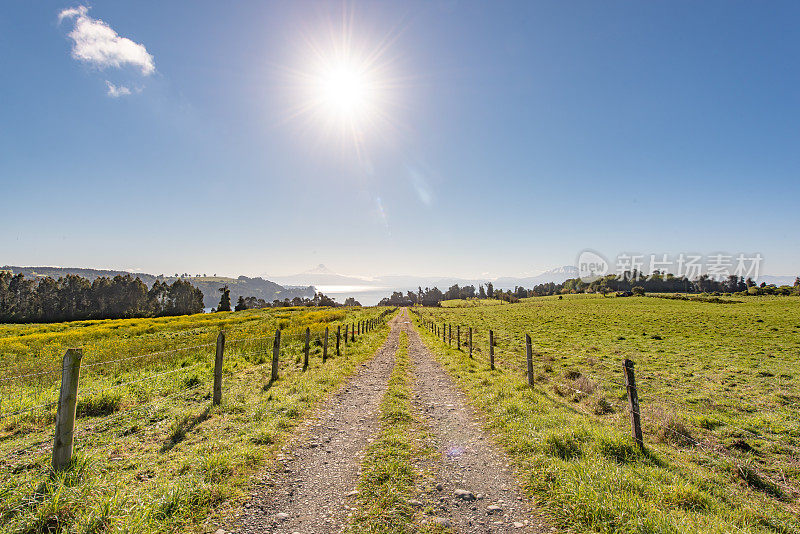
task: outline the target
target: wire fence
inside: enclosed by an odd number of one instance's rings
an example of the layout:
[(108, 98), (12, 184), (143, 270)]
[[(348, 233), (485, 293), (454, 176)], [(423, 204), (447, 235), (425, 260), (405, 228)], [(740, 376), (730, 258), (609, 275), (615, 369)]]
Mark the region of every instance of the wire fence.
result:
[[(279, 375), (305, 372), (310, 359), (348, 357), (355, 344), (360, 344), (363, 335), (378, 328), (396, 307), (368, 317), (277, 330), (274, 334), (235, 336), (220, 334), (216, 343), (204, 343), (90, 362), (81, 365), (82, 350), (69, 349), (65, 355), (62, 367), (37, 370), (3, 378), (0, 382), (0, 467), (13, 469), (41, 461), (43, 456), (53, 453), (55, 469), (61, 468), (56, 459), (61, 442), (69, 442), (70, 457), (73, 446), (95, 453), (96, 445), (104, 441), (104, 433), (114, 427), (136, 422), (135, 427), (126, 437), (144, 432), (161, 422), (156, 418), (142, 416), (158, 407), (181, 398), (184, 403), (199, 391), (207, 392), (209, 378), (214, 382), (214, 403), (217, 403), (216, 390), (223, 380), (230, 380), (248, 372), (257, 372), (269, 366), (273, 371), (263, 378), (273, 380)], [(69, 396), (64, 394), (75, 366), (73, 401), (70, 409)], [(66, 419), (69, 428), (58, 430)], [(56, 422), (55, 435), (51, 425)], [(107, 448), (116, 442), (113, 438)]]
[[(522, 335), (515, 336), (509, 332), (477, 327), (461, 322), (451, 323), (431, 314), (422, 315), (418, 310), (412, 309), (421, 326), (438, 340), (452, 348), (491, 358), (491, 368), (525, 377), (530, 385), (547, 382), (554, 393), (560, 397), (572, 397), (573, 401), (591, 399), (597, 402), (598, 411), (591, 411), (578, 402), (571, 402), (569, 406), (588, 417), (598, 418), (609, 413), (627, 414), (631, 420), (633, 437), (637, 440), (635, 427), (643, 421), (652, 431), (671, 436), (675, 444), (692, 447), (714, 460), (724, 459), (734, 465), (744, 479), (753, 473), (790, 495), (800, 495), (800, 489), (795, 483), (788, 481), (783, 471), (778, 479), (763, 469), (758, 469), (732, 454), (719, 440), (708, 434), (700, 438), (694, 436), (681, 425), (671, 424), (670, 420), (682, 408), (659, 397), (659, 405), (670, 407), (670, 412), (663, 420), (646, 411), (642, 411), (639, 401), (640, 388), (612, 378), (593, 379), (579, 372), (571, 384), (543, 374), (532, 376), (533, 367), (530, 363), (533, 356), (531, 347)], [(601, 393), (607, 387), (620, 388), (628, 398), (628, 403), (611, 399)], [(725, 425), (729, 428), (760, 439), (766, 438), (763, 433), (726, 421)], [(791, 452), (796, 462), (800, 462), (799, 449), (788, 443), (782, 443)], [(658, 378), (653, 376), (640, 377), (646, 384), (655, 384)], [(523, 369), (521, 362), (528, 360), (527, 369)], [(704, 393), (715, 393), (703, 385)], [(631, 375), (631, 382), (635, 383)]]

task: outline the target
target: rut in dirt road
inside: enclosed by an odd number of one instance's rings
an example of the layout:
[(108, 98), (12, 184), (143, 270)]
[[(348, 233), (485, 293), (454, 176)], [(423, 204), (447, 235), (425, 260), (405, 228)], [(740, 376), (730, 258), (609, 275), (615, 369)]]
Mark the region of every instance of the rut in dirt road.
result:
[(298, 434), (286, 455), (278, 460), (283, 468), (266, 474), (265, 479), (258, 484), (235, 529), (236, 533), (288, 533), (319, 534), (340, 532), (347, 521), (348, 510), (344, 506), (353, 502), (346, 496), (357, 487), (362, 455), (368, 440), (379, 431), (378, 408), (387, 388), (388, 379), (393, 369), (400, 331), (397, 317), (389, 322), (391, 330), (387, 339), (374, 358), (364, 364), (358, 373), (320, 409), (317, 416), (298, 428)]
[(403, 324), (409, 335), (409, 353), (414, 371), (414, 402), (435, 443), (438, 459), (430, 467), (438, 484), (427, 496), (438, 518), (448, 520), (456, 532), (463, 533), (546, 532), (553, 531), (535, 511), (522, 492), (505, 456), (489, 434), (482, 430), (482, 420), (467, 403), (466, 398), (423, 343), (417, 331), (409, 324)]

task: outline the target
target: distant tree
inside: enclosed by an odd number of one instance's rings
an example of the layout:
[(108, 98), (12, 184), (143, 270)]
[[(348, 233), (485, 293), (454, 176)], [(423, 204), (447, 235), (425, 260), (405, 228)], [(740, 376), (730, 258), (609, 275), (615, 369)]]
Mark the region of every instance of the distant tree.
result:
[(221, 297), (217, 309), (218, 312), (226, 311), (227, 312), (231, 311), (230, 291), (227, 285), (225, 285), (218, 290), (221, 292)]
[(637, 285), (638, 286), (633, 286), (631, 292), (632, 290), (633, 295), (638, 296), (644, 296), (645, 294), (645, 290), (643, 286)]
[(486, 294), (488, 298), (493, 298), (494, 296), (494, 290), (493, 285), (490, 281), (486, 285)]
[(356, 306), (360, 307), (361, 306), (360, 302), (356, 301), (354, 297), (349, 297), (344, 301), (344, 306)]
[(479, 299), (485, 299), (487, 295), (486, 296), (486, 291), (484, 286), (482, 283), (479, 287), (479, 291), (478, 296)]
[(331, 307), (335, 307), (337, 304), (333, 299), (319, 292), (317, 302), (317, 306)]
[(605, 297), (609, 290), (608, 280), (607, 282), (606, 278), (602, 278), (600, 283), (599, 288), (598, 287), (600, 293)]
[(238, 298), (237, 303), (235, 306), (235, 311), (243, 311), (248, 309), (248, 307), (243, 296), (240, 295)]

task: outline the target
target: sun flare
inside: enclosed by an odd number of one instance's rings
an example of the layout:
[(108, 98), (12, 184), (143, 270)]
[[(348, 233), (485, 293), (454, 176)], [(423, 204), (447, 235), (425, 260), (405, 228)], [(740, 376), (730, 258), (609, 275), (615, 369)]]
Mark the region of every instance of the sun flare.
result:
[(370, 104), (373, 88), (371, 82), (364, 72), (355, 65), (343, 63), (330, 66), (320, 77), (320, 97), (324, 105), (332, 113), (344, 119), (352, 118), (366, 111)]
[(298, 59), (297, 67), (286, 70), (290, 77), (291, 97), (290, 118), (303, 119), (304, 131), (318, 134), (327, 142), (335, 140), (344, 145), (355, 146), (359, 154), (369, 140), (389, 135), (396, 129), (395, 114), (399, 85), (394, 61), (388, 56), (388, 48), (393, 41), (391, 35), (372, 39), (363, 35), (357, 36), (353, 29), (352, 20), (344, 22), (345, 28), (341, 31), (320, 32), (306, 36), (305, 54)]

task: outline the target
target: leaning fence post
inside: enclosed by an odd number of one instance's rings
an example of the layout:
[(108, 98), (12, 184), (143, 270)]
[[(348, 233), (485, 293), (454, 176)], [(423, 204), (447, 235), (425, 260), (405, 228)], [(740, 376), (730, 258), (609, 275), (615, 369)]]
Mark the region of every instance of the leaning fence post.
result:
[(340, 349), (341, 329), (341, 325), (337, 325), (336, 342), (336, 353), (337, 359), (340, 355)]
[(213, 405), (220, 405), (222, 398), (222, 378), (223, 358), (225, 342), (225, 336), (224, 332), (220, 332), (217, 339), (216, 348), (214, 374), (213, 401)]
[(306, 370), (309, 364), (309, 360), (310, 338), (310, 328), (307, 326), (305, 336), (304, 359), (303, 366), (303, 370)]
[(324, 334), (323, 349), (323, 354), (322, 359), (323, 363), (326, 361), (327, 357), (328, 340), (329, 334), (329, 328), (326, 326)]
[(57, 411), (53, 449), (52, 466), (55, 471), (65, 469), (71, 462), (74, 440), (74, 430), (77, 402), (77, 397), (80, 369), (80, 363), (83, 354), (82, 349), (68, 349), (65, 353), (63, 360), (61, 385)]
[(494, 341), (493, 330), (489, 330), (489, 347), (490, 365), (490, 369), (493, 370), (495, 369), (494, 354)]
[(526, 334), (526, 351), (527, 367), (527, 371), (528, 383), (530, 387), (534, 386), (533, 366), (532, 355), (532, 347), (530, 335)]
[(637, 390), (635, 382), (634, 365), (633, 361), (626, 359), (624, 362), (624, 370), (627, 389), (632, 430), (632, 435), (638, 446), (643, 448), (643, 439), (640, 421), (640, 409)]
[(473, 349), (472, 332), (472, 328), (470, 325), (469, 330), (469, 340), (468, 338), (469, 346), (469, 355), (471, 359), (473, 355)]
[(273, 354), (271, 372), (271, 382), (278, 380), (279, 374), (279, 361), (280, 345), (281, 331), (278, 327), (276, 330), (273, 347)]

